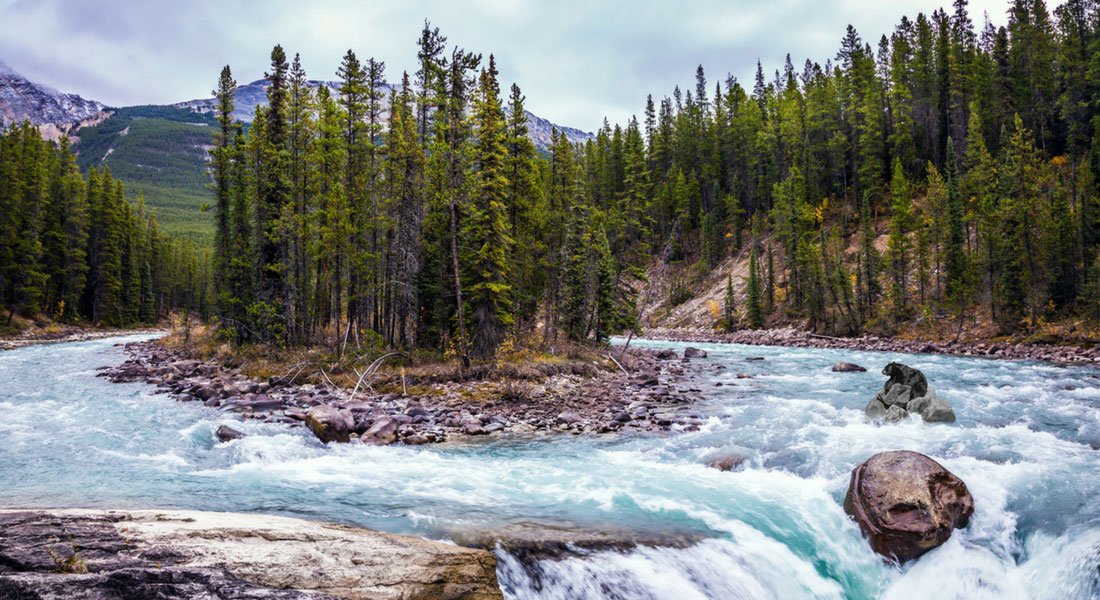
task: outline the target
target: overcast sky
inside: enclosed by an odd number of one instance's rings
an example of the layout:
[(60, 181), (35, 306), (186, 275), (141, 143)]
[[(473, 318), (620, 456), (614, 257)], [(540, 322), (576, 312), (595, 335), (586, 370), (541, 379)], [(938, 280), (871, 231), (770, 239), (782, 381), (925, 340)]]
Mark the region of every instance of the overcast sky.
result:
[[(210, 95), (221, 66), (229, 63), (239, 83), (262, 78), (272, 45), (280, 42), (291, 56), (298, 51), (310, 78), (332, 79), (341, 57), (351, 47), (361, 59), (371, 55), (386, 62), (388, 79), (398, 82), (402, 70), (416, 71), (416, 39), (426, 17), (454, 44), (497, 58), (504, 86), (517, 81), (528, 98), (528, 109), (552, 121), (589, 130), (597, 129), (604, 116), (617, 123), (643, 111), (645, 95), (668, 96), (674, 85), (693, 86), (695, 66), (702, 63), (712, 84), (730, 72), (750, 85), (758, 57), (769, 74), (781, 66), (788, 51), (799, 68), (806, 58), (821, 62), (834, 56), (847, 24), (854, 24), (864, 39), (875, 45), (880, 35), (892, 31), (900, 16), (950, 5), (951, 0), (681, 0), (617, 2), (598, 0), (351, 1), (293, 1), (193, 0), (185, 2), (154, 0), (0, 0), (0, 60), (32, 80), (114, 106), (168, 103)], [(970, 0), (970, 13), (979, 30), (986, 11), (995, 24), (1004, 24), (1008, 0)]]

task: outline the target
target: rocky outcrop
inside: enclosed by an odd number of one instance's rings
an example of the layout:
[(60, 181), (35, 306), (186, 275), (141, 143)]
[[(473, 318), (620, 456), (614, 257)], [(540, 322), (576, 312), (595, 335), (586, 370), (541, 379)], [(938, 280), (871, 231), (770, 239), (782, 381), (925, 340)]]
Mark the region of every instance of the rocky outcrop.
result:
[(834, 372), (867, 372), (866, 368), (853, 363), (843, 362), (837, 362), (832, 366), (831, 371)]
[(927, 422), (954, 422), (955, 416), (951, 404), (944, 399), (938, 397), (928, 385), (925, 376), (921, 371), (900, 363), (890, 363), (881, 372), (889, 377), (883, 388), (868, 404), (864, 410), (871, 419), (884, 419), (890, 422), (902, 421), (911, 414), (919, 414)]
[(844, 510), (855, 520), (874, 551), (884, 556), (903, 562), (914, 559), (946, 542), (954, 529), (966, 527), (973, 512), (973, 500), (964, 482), (931, 458), (912, 451), (893, 451), (876, 454), (853, 470), (848, 491), (844, 501)]
[(495, 560), (491, 552), (414, 538), (282, 517), (189, 511), (0, 511), (0, 598), (90, 600), (156, 598), (165, 600), (199, 598), (281, 599), (330, 598), (493, 600), (502, 598), (495, 576)]
[(706, 351), (693, 347), (687, 347), (684, 351), (684, 358), (705, 358), (708, 356)]

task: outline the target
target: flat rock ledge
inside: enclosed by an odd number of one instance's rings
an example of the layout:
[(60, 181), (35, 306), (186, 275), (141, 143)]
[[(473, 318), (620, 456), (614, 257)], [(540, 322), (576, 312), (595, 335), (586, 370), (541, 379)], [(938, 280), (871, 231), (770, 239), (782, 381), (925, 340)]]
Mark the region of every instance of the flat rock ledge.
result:
[(503, 598), (496, 579), (496, 560), (490, 552), (416, 538), (284, 517), (194, 511), (0, 510), (0, 598), (22, 600), (193, 599), (316, 599), (487, 600)]

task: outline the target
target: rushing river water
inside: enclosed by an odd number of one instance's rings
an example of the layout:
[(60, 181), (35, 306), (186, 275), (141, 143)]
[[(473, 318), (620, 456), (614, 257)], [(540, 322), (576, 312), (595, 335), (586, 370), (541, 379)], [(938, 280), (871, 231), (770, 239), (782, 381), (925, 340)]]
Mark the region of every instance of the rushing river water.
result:
[[(498, 550), (500, 584), (508, 598), (723, 599), (748, 598), (1100, 598), (1100, 370), (1031, 363), (918, 355), (701, 344), (710, 353), (700, 385), (705, 399), (695, 411), (707, 420), (699, 432), (613, 437), (561, 436), (480, 438), (476, 442), (425, 447), (323, 446), (304, 429), (245, 421), (195, 403), (178, 403), (143, 384), (113, 384), (94, 376), (96, 367), (123, 361), (116, 339), (31, 347), (0, 353), (0, 507), (178, 508), (273, 513), (350, 523), (381, 530), (446, 539), (471, 531), (548, 527), (635, 534), (646, 540), (672, 534), (702, 540), (687, 546), (593, 551), (530, 563)], [(936, 458), (968, 484), (977, 506), (969, 527), (920, 560), (899, 569), (876, 558), (840, 506), (853, 467), (874, 453), (888, 449), (913, 449)], [(922, 369), (937, 392), (952, 402), (959, 419), (954, 425), (926, 425), (917, 417), (897, 425), (868, 424), (861, 410), (885, 379), (877, 371), (894, 359)], [(746, 467), (726, 474), (703, 466), (716, 451), (747, 456)], [(225, 423), (251, 434), (245, 439), (218, 444), (213, 431)], [(829, 366), (840, 359), (864, 364), (869, 373), (831, 373)], [(683, 347), (665, 342), (634, 342), (640, 345)]]

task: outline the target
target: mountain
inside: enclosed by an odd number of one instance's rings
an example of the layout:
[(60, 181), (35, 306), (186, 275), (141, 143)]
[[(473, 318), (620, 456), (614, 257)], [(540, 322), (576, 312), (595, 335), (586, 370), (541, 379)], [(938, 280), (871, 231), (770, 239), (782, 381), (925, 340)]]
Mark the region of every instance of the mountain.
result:
[(43, 133), (48, 137), (55, 138), (76, 128), (82, 123), (92, 121), (103, 116), (104, 107), (101, 103), (85, 99), (75, 94), (65, 94), (44, 85), (31, 82), (0, 61), (0, 127), (27, 120), (43, 129)]
[[(545, 152), (552, 145), (552, 133), (555, 128), (563, 132), (570, 141), (576, 143), (583, 143), (595, 136), (591, 133), (574, 128), (558, 125), (525, 110), (530, 137), (538, 149)], [(234, 95), (235, 107), (233, 114), (234, 118), (245, 123), (251, 123), (257, 107), (267, 105), (266, 87), (267, 81), (262, 79), (238, 86)], [(177, 103), (172, 106), (201, 113), (213, 113), (215, 106), (214, 98), (204, 98)], [(339, 82), (311, 80), (307, 83), (315, 89), (323, 85), (327, 87), (338, 97)], [(383, 91), (387, 97), (394, 88), (393, 84), (384, 84)], [(509, 111), (506, 105), (505, 112)]]

